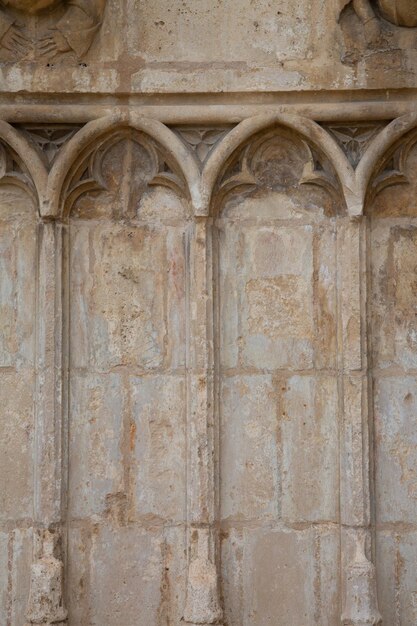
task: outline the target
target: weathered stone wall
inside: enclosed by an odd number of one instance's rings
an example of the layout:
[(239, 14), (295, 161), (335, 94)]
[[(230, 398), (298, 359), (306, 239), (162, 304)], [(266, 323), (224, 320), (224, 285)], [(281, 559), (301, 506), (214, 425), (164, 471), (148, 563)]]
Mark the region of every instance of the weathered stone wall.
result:
[(417, 224), (416, 3), (412, 0), (257, 1), (1, 0), (0, 11), (0, 626), (337, 626), (413, 626), (417, 621), (417, 431), (415, 426), (417, 355)]

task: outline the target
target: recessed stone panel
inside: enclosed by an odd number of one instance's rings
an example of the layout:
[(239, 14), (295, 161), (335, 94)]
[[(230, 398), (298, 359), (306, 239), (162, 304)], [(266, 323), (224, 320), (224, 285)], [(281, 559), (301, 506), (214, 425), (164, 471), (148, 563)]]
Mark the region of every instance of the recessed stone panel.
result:
[(417, 538), (415, 530), (405, 531), (382, 531), (378, 533), (376, 542), (377, 550), (378, 580), (380, 605), (384, 620), (388, 623), (413, 624), (417, 619), (417, 577), (414, 565), (417, 557)]
[(147, 626), (158, 623), (158, 614), (162, 599), (161, 590), (164, 573), (164, 556), (165, 543), (162, 530), (145, 530), (134, 527), (125, 527), (114, 529), (104, 526), (96, 526), (93, 533), (90, 560), (91, 591), (90, 602), (90, 619), (93, 623), (106, 624), (119, 621), (123, 614), (123, 626)]
[(2, 409), (2, 417), (0, 421), (0, 519), (6, 520), (30, 518), (33, 510), (33, 455), (35, 382), (32, 372), (21, 371), (19, 374), (13, 373), (0, 372), (0, 405)]
[(132, 408), (129, 445), (132, 459), (131, 473), (132, 495), (135, 514), (140, 517), (147, 516), (179, 522), (185, 519), (185, 504), (184, 499), (186, 464), (185, 434), (186, 430), (185, 413), (185, 381), (183, 377), (161, 375), (157, 377), (130, 378), (130, 383)]
[(71, 275), (73, 279), (71, 290), (72, 325), (76, 332), (72, 332), (72, 364), (76, 367), (91, 367), (104, 370), (118, 366), (135, 365), (146, 370), (152, 370), (163, 365), (165, 355), (164, 344), (167, 332), (165, 299), (167, 270), (165, 234), (160, 229), (128, 227), (104, 222), (93, 227), (84, 225), (73, 226), (71, 237)]
[(223, 519), (276, 519), (279, 508), (279, 489), (281, 478), (281, 460), (279, 456), (277, 422), (277, 406), (278, 398), (270, 376), (266, 376), (236, 376), (223, 380), (221, 391), (221, 436), (220, 441), (221, 463), (220, 471), (221, 477), (221, 511)]
[[(9, 199), (2, 189), (0, 195), (0, 367), (11, 366), (18, 367), (25, 365), (32, 364), (34, 359), (34, 351), (36, 300), (36, 229), (34, 209), (27, 197), (22, 198), (14, 192)], [(16, 203), (12, 207), (7, 208), (8, 201)]]
[(417, 434), (415, 430), (415, 415), (417, 403), (417, 397), (414, 377), (381, 377), (376, 380), (375, 387), (375, 430), (377, 519), (381, 522), (406, 522), (413, 523), (415, 518), (414, 514), (417, 500)]
[(73, 374), (70, 383), (70, 432), (69, 443), (70, 449), (69, 500), (71, 517), (81, 518), (93, 515), (103, 515), (118, 495), (123, 501), (123, 453), (125, 423), (128, 419), (125, 415), (128, 402), (127, 388), (120, 376), (113, 375)]
[[(246, 541), (244, 576), (244, 626), (268, 626), (272, 623), (278, 626), (287, 626), (291, 623), (306, 626), (315, 625), (313, 609), (314, 603), (314, 534), (311, 530), (301, 531), (278, 531), (264, 530), (248, 533)], [(256, 578), (252, 575), (256, 571)]]
[(291, 523), (327, 521), (337, 522), (339, 497), (338, 440), (339, 435), (338, 418), (338, 398), (337, 379), (333, 377), (325, 377), (295, 376), (287, 380), (283, 386), (279, 417), (282, 446), (282, 514), (284, 519)]

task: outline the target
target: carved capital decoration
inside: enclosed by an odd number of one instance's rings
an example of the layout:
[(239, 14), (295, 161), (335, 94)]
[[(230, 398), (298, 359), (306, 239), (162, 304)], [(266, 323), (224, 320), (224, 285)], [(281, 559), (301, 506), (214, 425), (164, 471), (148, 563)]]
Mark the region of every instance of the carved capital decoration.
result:
[(72, 54), (79, 59), (83, 58), (90, 48), (101, 26), (105, 7), (106, 0), (0, 0), (0, 48), (5, 55), (5, 60), (28, 59), (52, 60), (63, 55)]

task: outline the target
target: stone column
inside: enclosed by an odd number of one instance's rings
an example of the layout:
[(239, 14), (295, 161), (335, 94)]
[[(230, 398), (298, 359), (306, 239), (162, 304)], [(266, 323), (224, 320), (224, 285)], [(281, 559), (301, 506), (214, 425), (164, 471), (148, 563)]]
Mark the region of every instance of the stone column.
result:
[(65, 483), (64, 440), (64, 408), (66, 404), (64, 378), (66, 353), (63, 349), (62, 283), (63, 226), (50, 220), (39, 223), (37, 294), (37, 380), (35, 433), (34, 484), (34, 559), (31, 569), (31, 584), (27, 615), (28, 625), (37, 624), (60, 626), (66, 624), (67, 612), (64, 605), (63, 520)]
[(372, 558), (371, 504), (370, 496), (371, 478), (370, 416), (368, 396), (370, 392), (370, 374), (368, 366), (367, 333), (367, 238), (366, 217), (342, 219), (338, 233), (338, 259), (340, 324), (339, 329), (339, 361), (341, 397), (341, 485), (342, 579), (344, 599), (342, 622), (343, 626), (373, 626), (383, 623), (378, 608), (375, 567)]
[(212, 222), (210, 218), (196, 216), (189, 241), (188, 258), (189, 282), (188, 305), (187, 369), (188, 377), (188, 465), (187, 478), (189, 570), (186, 605), (183, 620), (188, 624), (205, 626), (222, 623), (222, 612), (219, 599), (219, 578), (217, 569), (216, 490), (215, 454), (216, 450), (215, 401), (215, 379), (213, 329), (213, 267)]

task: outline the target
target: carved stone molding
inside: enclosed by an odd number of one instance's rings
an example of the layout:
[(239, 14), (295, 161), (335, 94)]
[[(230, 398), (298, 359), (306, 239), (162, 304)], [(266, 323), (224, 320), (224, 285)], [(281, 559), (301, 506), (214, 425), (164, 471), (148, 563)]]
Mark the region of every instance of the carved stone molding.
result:
[[(197, 214), (209, 214), (214, 189), (239, 183), (256, 184), (246, 169), (251, 159), (249, 153), (241, 162), (240, 178), (226, 182), (230, 157), (248, 143), (249, 138), (276, 125), (295, 131), (309, 151), (309, 166), (303, 173), (303, 182), (319, 184), (333, 190), (340, 184), (350, 215), (362, 214), (371, 176), (378, 171), (391, 146), (398, 142), (417, 125), (417, 115), (410, 114), (397, 119), (387, 125), (380, 122), (364, 122), (358, 125), (334, 124), (318, 124), (310, 119), (291, 115), (261, 115), (245, 120), (228, 132), (222, 132), (212, 145), (188, 144), (169, 128), (157, 120), (131, 114), (130, 122), (119, 115), (100, 118), (83, 126), (76, 124), (28, 124), (12, 126), (0, 120), (0, 139), (4, 147), (2, 159), (3, 180), (24, 186), (37, 201), (42, 215), (57, 215), (62, 209), (63, 197), (76, 179), (85, 187), (87, 178), (100, 186), (99, 162), (112, 134), (114, 139), (129, 128), (134, 129), (147, 142), (155, 164), (153, 177), (148, 183), (167, 185), (189, 197)], [(206, 154), (203, 164), (195, 155), (196, 146)], [(202, 128), (191, 128), (187, 131), (199, 136)], [(90, 162), (84, 157), (87, 153), (95, 158)], [(395, 173), (399, 168), (395, 166), (387, 169)], [(385, 182), (394, 178), (384, 175)], [(407, 144), (398, 153), (407, 149)]]

